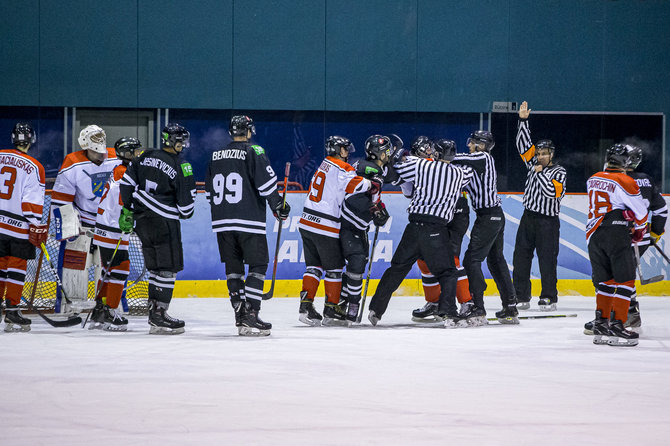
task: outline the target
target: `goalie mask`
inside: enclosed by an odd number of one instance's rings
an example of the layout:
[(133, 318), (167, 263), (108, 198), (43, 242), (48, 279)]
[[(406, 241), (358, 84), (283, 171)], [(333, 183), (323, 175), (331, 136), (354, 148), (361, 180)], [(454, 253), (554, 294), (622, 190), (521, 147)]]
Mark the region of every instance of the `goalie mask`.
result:
[(140, 142), (137, 138), (133, 137), (123, 137), (116, 142), (114, 146), (117, 158), (126, 161), (131, 161), (135, 156), (135, 152), (142, 147)]
[(253, 120), (249, 116), (243, 115), (237, 115), (232, 117), (229, 126), (229, 134), (234, 137), (236, 136), (240, 137), (241, 136), (246, 137), (249, 131), (251, 131), (252, 135), (256, 134), (255, 126)]
[(190, 139), (190, 133), (181, 125), (177, 123), (170, 123), (164, 127), (161, 134), (162, 138), (162, 143), (163, 147), (167, 147), (174, 148), (177, 143), (181, 143), (183, 148), (188, 148)]
[(34, 144), (36, 141), (36, 135), (31, 125), (27, 123), (16, 123), (12, 131), (11, 136), (12, 142), (15, 147), (30, 145)]
[(78, 140), (78, 142), (82, 150), (89, 150), (96, 153), (107, 155), (106, 135), (103, 129), (96, 125), (90, 125), (81, 130)]

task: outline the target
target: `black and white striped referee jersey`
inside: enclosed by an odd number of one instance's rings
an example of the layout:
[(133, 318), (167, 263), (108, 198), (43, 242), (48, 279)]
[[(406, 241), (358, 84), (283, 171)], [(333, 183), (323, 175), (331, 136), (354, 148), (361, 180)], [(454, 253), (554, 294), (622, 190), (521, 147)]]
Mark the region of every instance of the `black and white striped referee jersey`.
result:
[(469, 166), (474, 172), (474, 176), (472, 180), (466, 188), (466, 192), (469, 193), (471, 202), (475, 211), (485, 208), (491, 208), (500, 206), (501, 201), (497, 193), (497, 174), (493, 158), (488, 152), (475, 152), (473, 153), (463, 153), (457, 154), (453, 161), (454, 164), (461, 166)]
[(132, 208), (137, 216), (146, 212), (151, 213), (170, 219), (190, 218), (193, 214), (196, 189), (192, 167), (189, 163), (180, 159), (178, 155), (169, 153), (163, 150), (151, 150), (145, 152), (139, 157), (132, 161), (120, 181), (120, 192), (124, 207)]
[(534, 167), (538, 164), (535, 157), (536, 149), (531, 139), (528, 120), (519, 120), (516, 141), (516, 147), (528, 170), (524, 193), (523, 204), (525, 209), (548, 216), (558, 216), (560, 212), (560, 203), (565, 194), (566, 176), (566, 171), (562, 166), (555, 164), (545, 167), (541, 172), (535, 172)]
[(403, 162), (394, 165), (396, 172), (405, 182), (414, 184), (414, 188), (407, 212), (411, 215), (425, 216), (435, 219), (443, 220), (444, 225), (452, 220), (458, 199), (461, 195), (461, 191), (469, 185), (474, 175), (473, 170), (466, 166), (461, 167), (445, 162), (428, 159), (410, 157)]
[(206, 197), (211, 207), (212, 228), (214, 232), (237, 231), (256, 234), (266, 234), (266, 200), (274, 210), (282, 200), (277, 190), (277, 177), (271, 166), (264, 149), (260, 146), (245, 142), (232, 141), (226, 148), (212, 152), (208, 165), (205, 180)]

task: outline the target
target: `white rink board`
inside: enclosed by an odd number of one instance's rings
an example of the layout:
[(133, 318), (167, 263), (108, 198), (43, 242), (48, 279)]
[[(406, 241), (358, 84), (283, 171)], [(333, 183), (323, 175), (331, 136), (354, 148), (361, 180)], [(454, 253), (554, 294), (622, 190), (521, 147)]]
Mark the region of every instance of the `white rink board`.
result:
[[(596, 346), (582, 332), (582, 325), (593, 317), (594, 299), (581, 297), (560, 297), (559, 313), (578, 313), (576, 318), (524, 321), (520, 325), (448, 330), (411, 324), (409, 312), (423, 303), (419, 297), (393, 298), (380, 327), (334, 328), (308, 328), (297, 321), (298, 299), (276, 299), (264, 303), (262, 316), (275, 325), (270, 338), (238, 338), (228, 299), (176, 299), (169, 312), (187, 321), (186, 333), (179, 336), (149, 336), (145, 317), (131, 317), (128, 333), (92, 332), (78, 328), (54, 329), (35, 318), (32, 333), (0, 334), (0, 354), (5, 406), (2, 427), (2, 444), (49, 445), (307, 445), (372, 444), (389, 445), (424, 444), (487, 445), (609, 445), (615, 444), (666, 445), (670, 430), (670, 327), (667, 323), (670, 304), (668, 297), (640, 297), (644, 330), (639, 346), (631, 348)], [(501, 306), (498, 298), (486, 298), (489, 316)]]

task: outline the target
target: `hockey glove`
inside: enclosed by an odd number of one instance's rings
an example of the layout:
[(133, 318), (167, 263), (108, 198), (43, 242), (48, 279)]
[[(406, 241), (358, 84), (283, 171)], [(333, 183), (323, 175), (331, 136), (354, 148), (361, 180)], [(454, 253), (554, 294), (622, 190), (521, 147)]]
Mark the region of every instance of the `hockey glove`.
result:
[(375, 226), (381, 227), (385, 225), (388, 220), (390, 216), (383, 202), (379, 201), (372, 206), (371, 205), (370, 211), (372, 215), (372, 220)]
[(641, 228), (632, 230), (632, 242), (634, 243), (638, 243), (642, 241), (643, 237), (646, 232), (646, 226)]
[(628, 209), (622, 211), (623, 217), (626, 221), (634, 221), (635, 219), (635, 215), (633, 211)]
[(273, 212), (274, 217), (282, 221), (287, 219), (289, 215), (290, 209), (290, 208), (289, 204), (284, 202), (282, 206), (281, 202), (279, 204)]
[(35, 225), (30, 223), (29, 228), (29, 242), (33, 245), (37, 247), (46, 242), (48, 235), (48, 226), (45, 224), (39, 224)]
[(370, 195), (374, 197), (375, 195), (381, 192), (382, 185), (381, 181), (377, 178), (370, 180), (371, 184), (370, 190), (369, 188)]
[(124, 233), (128, 233), (132, 232), (134, 224), (134, 220), (133, 211), (123, 207), (119, 219), (119, 226), (120, 230)]

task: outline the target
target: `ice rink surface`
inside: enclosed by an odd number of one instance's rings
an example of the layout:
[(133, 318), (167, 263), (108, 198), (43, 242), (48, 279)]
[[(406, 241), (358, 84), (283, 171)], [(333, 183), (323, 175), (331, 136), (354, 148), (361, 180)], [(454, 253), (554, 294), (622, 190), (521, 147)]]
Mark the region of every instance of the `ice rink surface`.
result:
[[(4, 410), (1, 426), (0, 444), (25, 445), (339, 445), (398, 445), (439, 444), (468, 445), (667, 445), (670, 437), (670, 298), (640, 297), (643, 329), (638, 347), (596, 346), (582, 331), (582, 325), (593, 317), (594, 298), (560, 297), (558, 314), (576, 313), (579, 317), (522, 321), (520, 326), (489, 325), (485, 327), (450, 330), (411, 323), (410, 312), (424, 302), (418, 297), (396, 297), (378, 328), (365, 323), (355, 328), (304, 327), (297, 319), (298, 299), (275, 299), (264, 303), (262, 317), (275, 325), (269, 338), (240, 338), (234, 326), (232, 310), (227, 299), (174, 299), (169, 313), (186, 321), (186, 333), (178, 336), (149, 336), (146, 318), (131, 317), (127, 333), (52, 328), (35, 316), (32, 333), (0, 333)], [(490, 317), (501, 306), (498, 297), (485, 300)], [(538, 315), (535, 298), (532, 308), (521, 315)], [(317, 298), (317, 309), (322, 309), (323, 298)]]

